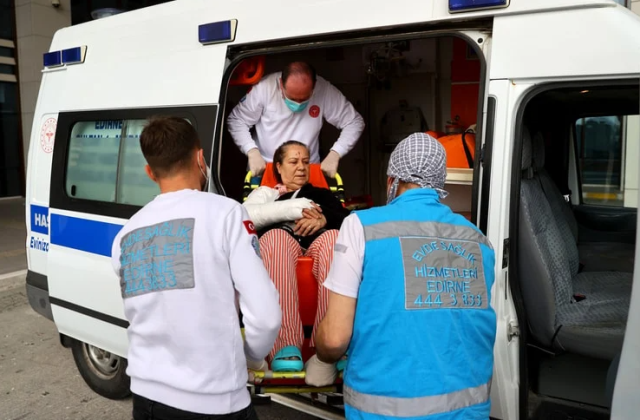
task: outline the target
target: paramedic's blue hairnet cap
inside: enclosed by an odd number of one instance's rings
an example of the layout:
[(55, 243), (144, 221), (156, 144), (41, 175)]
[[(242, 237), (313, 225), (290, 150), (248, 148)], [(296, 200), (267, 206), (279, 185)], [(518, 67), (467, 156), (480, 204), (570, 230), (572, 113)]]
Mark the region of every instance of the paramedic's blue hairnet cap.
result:
[(436, 190), (442, 199), (448, 194), (444, 189), (446, 177), (446, 153), (441, 143), (433, 137), (423, 133), (413, 133), (398, 144), (392, 153), (389, 161), (387, 175), (395, 179), (390, 192), (388, 201), (394, 200), (399, 181), (416, 184), (423, 188), (430, 188)]

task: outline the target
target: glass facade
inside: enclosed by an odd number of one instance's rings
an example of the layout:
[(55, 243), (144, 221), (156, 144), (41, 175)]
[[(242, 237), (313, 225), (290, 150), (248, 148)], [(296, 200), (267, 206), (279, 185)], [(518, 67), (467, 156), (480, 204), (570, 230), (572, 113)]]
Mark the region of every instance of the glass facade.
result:
[(18, 74), (15, 57), (17, 56), (16, 43), (15, 13), (13, 0), (0, 0), (0, 198), (24, 195), (24, 172), (22, 144), (20, 128), (21, 122), (19, 95), (17, 79)]
[(15, 24), (14, 1), (12, 0), (0, 0), (0, 39), (14, 39), (15, 29)]
[(91, 13), (94, 11), (101, 9), (113, 8), (125, 11), (130, 11), (167, 2), (170, 0), (71, 0), (71, 21), (73, 25), (84, 23), (93, 20)]

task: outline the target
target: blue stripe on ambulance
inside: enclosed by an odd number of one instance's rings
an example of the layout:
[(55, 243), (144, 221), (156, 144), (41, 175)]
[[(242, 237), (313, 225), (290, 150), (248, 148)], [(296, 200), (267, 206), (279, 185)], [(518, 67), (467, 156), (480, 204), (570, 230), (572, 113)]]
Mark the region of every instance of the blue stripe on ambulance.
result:
[[(111, 249), (114, 238), (121, 229), (122, 225), (56, 214), (49, 215), (49, 208), (42, 206), (30, 205), (31, 234), (50, 235), (50, 243), (56, 245), (78, 250), (111, 258)], [(49, 243), (45, 239), (37, 236), (30, 237), (30, 248), (47, 252)]]
[(52, 244), (108, 257), (111, 257), (111, 251), (113, 240), (122, 227), (122, 225), (56, 214), (52, 214), (50, 219), (51, 241)]

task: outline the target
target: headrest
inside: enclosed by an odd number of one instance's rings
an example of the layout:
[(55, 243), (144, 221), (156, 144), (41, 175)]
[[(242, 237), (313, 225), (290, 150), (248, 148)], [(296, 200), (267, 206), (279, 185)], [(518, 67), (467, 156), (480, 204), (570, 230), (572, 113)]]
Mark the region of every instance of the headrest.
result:
[[(321, 169), (321, 164), (310, 164), (309, 183), (319, 188), (329, 188), (327, 181)], [(275, 187), (277, 185), (277, 181), (273, 173), (273, 163), (267, 163), (261, 182), (261, 186)]]
[(544, 168), (545, 162), (545, 147), (544, 138), (541, 132), (537, 132), (533, 137), (532, 142), (533, 140), (533, 151), (532, 160), (533, 160), (532, 164), (534, 169), (537, 170)]
[(523, 136), (522, 155), (521, 168), (523, 171), (532, 169), (532, 142), (530, 134), (528, 128), (523, 126)]

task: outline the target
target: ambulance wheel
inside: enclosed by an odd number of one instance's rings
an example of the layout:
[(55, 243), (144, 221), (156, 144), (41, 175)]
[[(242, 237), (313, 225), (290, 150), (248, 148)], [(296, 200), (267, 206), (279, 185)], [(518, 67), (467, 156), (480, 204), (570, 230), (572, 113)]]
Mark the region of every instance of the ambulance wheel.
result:
[(126, 375), (127, 360), (99, 348), (73, 339), (72, 346), (72, 352), (77, 367), (82, 377), (88, 386), (96, 393), (106, 398), (116, 400), (124, 399), (130, 395), (130, 378)]

